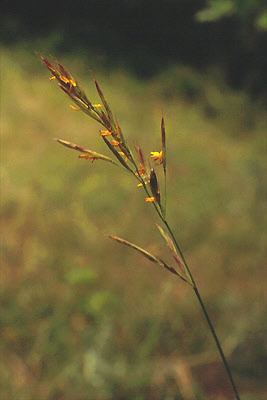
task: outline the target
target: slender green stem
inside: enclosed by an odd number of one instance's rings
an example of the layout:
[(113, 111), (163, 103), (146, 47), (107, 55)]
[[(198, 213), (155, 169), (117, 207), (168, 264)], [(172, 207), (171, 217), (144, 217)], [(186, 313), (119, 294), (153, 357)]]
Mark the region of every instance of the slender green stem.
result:
[(205, 307), (203, 303), (197, 287), (194, 287), (194, 290), (200, 304), (203, 312), (205, 316), (210, 329), (216, 344), (218, 350), (220, 354), (221, 358), (226, 370), (233, 389), (237, 400), (240, 400), (240, 398), (234, 381), (229, 367), (218, 338), (215, 331), (212, 323), (207, 312)]
[(166, 213), (167, 197), (167, 190), (166, 175), (166, 167), (164, 170), (164, 197), (163, 212), (163, 217), (166, 218)]
[(237, 400), (240, 400), (240, 398), (234, 381), (228, 364), (220, 343), (212, 323), (209, 317), (208, 313), (204, 304), (201, 297), (195, 282), (188, 266), (179, 245), (167, 221), (162, 218), (161, 218), (172, 238), (178, 251), (179, 251), (181, 257), (185, 265), (187, 271), (192, 281), (194, 291), (204, 314), (210, 330), (212, 334), (223, 363), (228, 375), (229, 379)]
[[(230, 381), (232, 387), (235, 394), (236, 400), (240, 400), (240, 398), (234, 381), (229, 367), (225, 356), (220, 343), (205, 306), (203, 302), (192, 274), (185, 259), (180, 247), (165, 217), (165, 209), (163, 213), (162, 210), (154, 201), (153, 205), (162, 222), (163, 222), (169, 233), (183, 261), (184, 265), (186, 269), (187, 275), (191, 282), (196, 295), (211, 332), (218, 350), (223, 363)], [(149, 193), (146, 187), (143, 179), (139, 172), (137, 165), (133, 157), (132, 156), (134, 166), (135, 166), (138, 176), (138, 180), (142, 182), (145, 192), (149, 197)], [(164, 189), (166, 190), (166, 185)], [(165, 195), (166, 197), (166, 191)]]

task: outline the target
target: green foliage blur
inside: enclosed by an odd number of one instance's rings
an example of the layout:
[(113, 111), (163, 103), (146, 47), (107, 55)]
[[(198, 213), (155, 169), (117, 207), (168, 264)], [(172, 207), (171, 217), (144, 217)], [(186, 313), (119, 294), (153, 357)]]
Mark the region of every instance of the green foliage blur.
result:
[[(118, 168), (99, 161), (92, 163), (77, 158), (77, 153), (59, 145), (51, 139), (58, 137), (110, 156), (98, 132), (100, 126), (83, 114), (70, 109), (68, 100), (49, 77), (39, 59), (21, 47), (2, 48), (1, 94), (2, 98), (1, 211), (1, 342), (0, 373), (1, 399), (46, 400), (117, 400), (128, 399), (179, 400), (230, 399), (232, 395), (215, 347), (192, 290), (169, 273), (158, 268), (140, 255), (109, 240), (107, 234), (123, 237), (167, 260), (169, 255), (155, 225), (158, 221), (150, 204), (145, 204), (142, 191), (128, 174)], [(264, 214), (265, 131), (267, 118), (261, 103), (251, 99), (247, 92), (231, 90), (216, 68), (204, 74), (183, 66), (173, 66), (145, 82), (138, 80), (122, 69), (103, 73), (100, 66), (94, 72), (130, 144), (138, 143), (145, 154), (160, 150), (160, 119), (164, 109), (167, 136), (168, 184), (167, 215), (197, 282), (231, 366), (243, 399), (263, 399), (266, 361), (264, 354), (264, 259), (265, 237)], [(82, 84), (92, 102), (99, 102), (89, 71), (90, 66), (81, 58), (66, 56), (60, 60)]]
[(195, 68), (203, 73), (215, 66), (221, 68), (229, 85), (233, 88), (243, 89), (255, 98), (261, 97), (267, 99), (266, 80), (267, 58), (266, 52), (267, 34), (267, 11), (266, 0), (126, 0), (86, 0), (76, 0), (75, 4), (68, 0), (58, 0), (56, 6), (54, 0), (38, 2), (15, 0), (2, 0), (0, 19), (0, 44), (6, 46), (21, 44), (26, 47), (30, 45), (37, 51), (52, 50), (58, 57), (66, 55), (87, 57), (91, 66), (92, 59), (100, 61), (108, 72), (122, 67), (141, 79), (152, 78), (177, 63)]
[(245, 26), (246, 26), (250, 20), (254, 26), (256, 30), (267, 30), (267, 9), (266, 4), (264, 0), (242, 0), (244, 1), (236, 0), (205, 0), (206, 7), (201, 10), (196, 14), (197, 18), (200, 22), (216, 21), (221, 19), (225, 17), (234, 16)]

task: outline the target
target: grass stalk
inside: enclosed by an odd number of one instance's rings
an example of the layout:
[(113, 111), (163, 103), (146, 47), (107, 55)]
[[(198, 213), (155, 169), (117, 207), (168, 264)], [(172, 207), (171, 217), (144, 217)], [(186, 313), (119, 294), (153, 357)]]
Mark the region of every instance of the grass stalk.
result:
[(229, 366), (225, 356), (221, 345), (217, 335), (206, 308), (203, 302), (200, 294), (198, 289), (184, 256), (178, 243), (167, 221), (162, 219), (162, 220), (171, 236), (176, 247), (183, 261), (189, 275), (192, 281), (194, 291), (206, 320), (210, 331), (212, 335), (224, 366), (226, 371), (236, 398), (237, 400), (241, 400), (235, 383)]
[[(206, 308), (203, 302), (192, 274), (185, 259), (180, 247), (166, 218), (166, 139), (164, 118), (162, 115), (161, 124), (161, 128), (162, 150), (159, 152), (153, 151), (150, 156), (154, 161), (154, 167), (150, 167), (150, 162), (146, 161), (140, 148), (136, 149), (136, 156), (126, 141), (118, 124), (114, 119), (112, 112), (97, 82), (94, 77), (96, 88), (102, 104), (93, 105), (88, 98), (83, 90), (73, 76), (58, 62), (55, 66), (41, 56), (42, 61), (53, 76), (51, 79), (56, 79), (60, 88), (65, 92), (74, 103), (80, 107), (79, 109), (105, 127), (105, 131), (99, 131), (102, 137), (109, 150), (116, 158), (120, 166), (132, 174), (138, 180), (138, 185), (143, 187), (146, 196), (145, 201), (152, 203), (157, 214), (167, 230), (167, 235), (160, 227), (160, 231), (165, 240), (167, 245), (171, 251), (176, 263), (176, 269), (138, 246), (118, 237), (110, 236), (113, 239), (138, 251), (146, 257), (168, 270), (192, 286), (218, 350), (232, 387), (237, 400), (240, 400), (239, 395), (228, 364), (220, 343)], [(57, 139), (59, 143), (70, 148), (84, 153), (81, 157), (91, 161), (100, 160), (119, 165), (109, 158), (96, 152), (63, 140)], [(155, 169), (162, 165), (164, 176), (164, 182), (163, 197), (161, 194)]]

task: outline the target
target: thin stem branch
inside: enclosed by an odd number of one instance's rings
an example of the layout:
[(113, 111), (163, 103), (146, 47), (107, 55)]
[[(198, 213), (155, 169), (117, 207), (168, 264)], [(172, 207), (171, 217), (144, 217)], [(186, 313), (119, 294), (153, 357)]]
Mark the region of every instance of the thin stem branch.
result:
[(236, 398), (238, 400), (240, 400), (240, 398), (234, 381), (230, 369), (223, 351), (221, 345), (214, 328), (202, 299), (199, 292), (190, 270), (187, 264), (179, 245), (167, 221), (161, 218), (171, 236), (178, 251), (185, 265), (187, 271), (192, 281), (194, 291), (196, 295), (198, 300), (207, 322), (215, 342), (223, 363), (227, 373)]
[(216, 333), (205, 306), (203, 302), (192, 274), (189, 268), (184, 256), (178, 243), (167, 221), (163, 216), (161, 212), (155, 207), (156, 210), (160, 218), (166, 227), (179, 253), (183, 261), (188, 275), (192, 283), (193, 288), (198, 300), (209, 327), (220, 355), (228, 376), (233, 390), (235, 394), (236, 400), (240, 400), (240, 398), (228, 364), (220, 343)]
[(221, 345), (209, 316), (201, 298), (200, 294), (196, 286), (194, 288), (195, 293), (197, 297), (208, 324), (211, 332), (215, 341), (217, 348), (220, 354), (221, 358), (226, 370), (233, 389), (237, 400), (240, 400), (240, 398), (234, 381), (229, 367), (226, 358), (222, 349)]

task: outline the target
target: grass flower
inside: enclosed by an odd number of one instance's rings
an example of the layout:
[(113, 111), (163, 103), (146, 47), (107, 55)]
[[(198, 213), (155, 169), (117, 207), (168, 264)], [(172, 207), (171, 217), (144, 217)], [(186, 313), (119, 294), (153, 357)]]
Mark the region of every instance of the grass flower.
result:
[[(125, 139), (118, 122), (114, 119), (113, 114), (96, 79), (93, 77), (96, 89), (100, 99), (101, 103), (93, 105), (86, 94), (77, 81), (59, 62), (55, 61), (54, 65), (41, 56), (41, 60), (52, 75), (51, 80), (56, 80), (60, 89), (72, 100), (75, 106), (71, 106), (72, 109), (82, 111), (101, 125), (100, 136), (104, 141), (114, 159), (61, 139), (54, 139), (60, 144), (82, 153), (79, 157), (93, 162), (96, 160), (106, 161), (122, 168), (133, 176), (134, 179), (138, 181), (138, 186), (143, 188), (145, 197), (144, 201), (152, 204), (161, 222), (165, 226), (165, 230), (159, 225), (157, 225), (158, 229), (173, 257), (174, 261), (174, 265), (169, 265), (160, 258), (151, 254), (138, 246), (118, 237), (110, 236), (110, 238), (137, 251), (147, 258), (151, 261), (159, 265), (192, 287), (203, 312), (205, 318), (218, 350), (225, 368), (236, 399), (239, 400), (239, 395), (226, 359), (210, 318), (200, 295), (197, 285), (166, 217), (166, 173), (167, 169), (166, 152), (166, 137), (164, 116), (161, 119), (161, 139), (162, 149), (159, 151), (151, 151), (150, 156), (154, 161), (154, 168), (150, 167), (150, 159), (146, 160), (143, 152), (138, 145), (132, 150)], [(156, 169), (163, 168), (164, 184), (164, 189), (162, 194), (159, 187)]]
[(86, 158), (84, 159), (89, 160), (92, 162), (96, 160), (102, 160), (113, 163), (115, 162), (110, 158), (96, 152), (82, 147), (64, 140), (59, 139), (55, 138), (54, 140), (55, 140), (59, 143), (67, 147), (78, 151), (87, 154), (79, 155), (79, 158)]
[(154, 151), (151, 151), (150, 156), (150, 157), (154, 159), (155, 163), (162, 164), (163, 162), (162, 158), (163, 154), (162, 151), (158, 152)]

